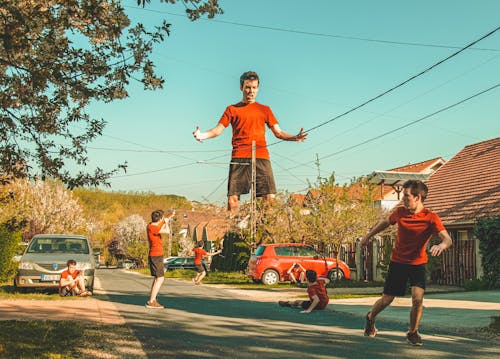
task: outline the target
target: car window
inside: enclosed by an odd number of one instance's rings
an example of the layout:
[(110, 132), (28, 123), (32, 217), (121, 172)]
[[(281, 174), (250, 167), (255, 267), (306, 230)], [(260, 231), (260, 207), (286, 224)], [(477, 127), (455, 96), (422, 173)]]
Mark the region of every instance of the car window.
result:
[(27, 252), (30, 253), (76, 253), (89, 254), (89, 247), (87, 242), (85, 239), (77, 238), (36, 238), (31, 242)]
[(176, 259), (172, 261), (172, 263), (177, 264), (183, 264), (184, 262), (184, 258), (176, 258)]
[(261, 256), (264, 252), (266, 248), (266, 246), (259, 246), (256, 250), (254, 254), (256, 256)]
[(318, 255), (318, 254), (314, 248), (309, 246), (299, 246), (301, 247), (297, 247), (297, 254), (298, 256), (307, 257), (313, 257)]
[(293, 247), (285, 246), (278, 246), (274, 248), (277, 256), (295, 256), (295, 252)]

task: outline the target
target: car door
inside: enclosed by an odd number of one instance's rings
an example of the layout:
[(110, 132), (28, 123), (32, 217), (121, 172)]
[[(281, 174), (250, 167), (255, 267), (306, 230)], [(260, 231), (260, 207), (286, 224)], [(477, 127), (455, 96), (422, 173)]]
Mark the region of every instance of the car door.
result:
[(327, 263), (316, 251), (313, 247), (309, 246), (303, 246), (299, 248), (298, 253), (301, 259), (301, 265), (307, 270), (314, 270), (318, 276), (324, 276), (328, 275), (328, 267)]

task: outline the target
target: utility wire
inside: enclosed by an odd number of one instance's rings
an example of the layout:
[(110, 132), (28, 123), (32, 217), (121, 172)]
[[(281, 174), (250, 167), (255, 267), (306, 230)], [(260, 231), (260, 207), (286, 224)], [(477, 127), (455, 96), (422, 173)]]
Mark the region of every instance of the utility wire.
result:
[[(460, 47), (447, 45), (412, 42), (405, 42), (359, 37), (352, 36), (331, 34), (298, 30), (281, 28), (277, 27), (258, 25), (243, 23), (232, 21), (228, 21), (217, 19), (210, 19), (200, 18), (199, 20), (243, 27), (254, 28), (258, 29), (297, 34), (310, 36), (341, 39), (346, 40), (351, 40), (386, 44), (425, 47), (439, 48), (456, 49), (460, 49)], [(180, 14), (157, 10), (140, 8), (141, 7), (125, 6), (124, 7), (145, 11), (168, 15), (179, 17), (187, 18), (186, 14)], [(484, 48), (472, 48), (472, 50), (491, 51), (498, 52), (500, 49)]]
[[(451, 105), (445, 107), (430, 114), (391, 130), (383, 133), (374, 137), (368, 139), (357, 144), (350, 146), (338, 151), (328, 155), (321, 157), (320, 160), (323, 160), (353, 149), (386, 136), (413, 125), (447, 110), (448, 110), (472, 99), (495, 89), (499, 87), (500, 83), (479, 92), (457, 102)], [(299, 167), (299, 166), (289, 168), (292, 169)]]
[[(313, 127), (304, 132), (310, 132), (321, 127), (338, 119), (345, 116), (350, 113), (374, 101), (399, 88), (405, 85), (415, 79), (430, 71), (440, 65), (454, 57), (481, 41), (492, 35), (500, 29), (500, 26), (482, 36), (478, 39), (474, 41), (457, 51), (432, 65), (391, 88), (351, 109), (331, 119)], [(272, 146), (278, 142), (271, 144)]]

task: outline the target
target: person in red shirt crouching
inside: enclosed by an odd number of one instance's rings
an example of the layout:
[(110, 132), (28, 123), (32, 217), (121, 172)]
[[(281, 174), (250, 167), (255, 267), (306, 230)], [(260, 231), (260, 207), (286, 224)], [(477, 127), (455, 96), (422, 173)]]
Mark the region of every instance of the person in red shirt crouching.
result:
[(326, 286), (331, 281), (327, 278), (321, 277), (317, 277), (317, 273), (313, 270), (306, 270), (306, 278), (308, 287), (307, 292), (310, 300), (281, 301), (278, 302), (280, 306), (289, 307), (300, 307), (303, 309), (301, 313), (307, 314), (312, 312), (314, 310), (324, 310), (327, 306), (329, 302), (329, 298), (327, 293)]
[(83, 273), (76, 269), (76, 261), (72, 259), (67, 261), (67, 268), (61, 274), (59, 285), (59, 294), (62, 296), (70, 296), (77, 295), (82, 297), (92, 295), (92, 292), (86, 291), (84, 277)]

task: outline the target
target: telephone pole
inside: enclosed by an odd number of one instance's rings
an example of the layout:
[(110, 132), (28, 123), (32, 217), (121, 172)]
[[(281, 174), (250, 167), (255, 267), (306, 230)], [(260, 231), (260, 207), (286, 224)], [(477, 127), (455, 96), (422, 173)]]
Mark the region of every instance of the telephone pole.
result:
[(250, 226), (251, 234), (251, 242), (255, 244), (256, 226), (256, 144), (255, 139), (252, 143), (252, 147), (251, 178), (251, 207), (250, 218), (251, 222)]

